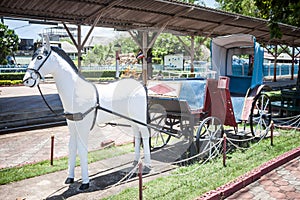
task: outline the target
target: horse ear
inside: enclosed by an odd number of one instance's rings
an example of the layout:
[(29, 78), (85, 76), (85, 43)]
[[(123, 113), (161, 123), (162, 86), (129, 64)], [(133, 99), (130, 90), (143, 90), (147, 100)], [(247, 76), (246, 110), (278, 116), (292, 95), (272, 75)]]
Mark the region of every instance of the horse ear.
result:
[(46, 49), (47, 49), (48, 52), (51, 50), (49, 37), (46, 33), (46, 35), (44, 35), (45, 44), (44, 44)]

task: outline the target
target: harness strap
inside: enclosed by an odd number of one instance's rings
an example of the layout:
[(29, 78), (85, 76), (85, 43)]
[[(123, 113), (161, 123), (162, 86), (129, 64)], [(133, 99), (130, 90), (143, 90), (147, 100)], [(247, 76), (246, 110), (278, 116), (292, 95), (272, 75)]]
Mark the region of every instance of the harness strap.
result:
[(97, 107), (98, 108), (100, 107), (99, 102), (99, 94), (97, 89), (95, 85), (93, 84), (92, 84), (95, 89), (96, 93), (96, 105), (93, 107), (92, 107), (85, 112), (83, 113), (80, 112), (76, 113), (71, 113), (65, 112), (64, 115), (66, 118), (67, 119), (73, 121), (79, 121), (83, 120), (86, 115), (87, 115), (95, 109), (93, 121), (92, 125), (90, 129), (91, 130), (92, 130), (95, 124), (98, 111)]
[(38, 89), (43, 100), (52, 113), (54, 114), (58, 117), (62, 115), (64, 114), (57, 114), (51, 107), (46, 100), (43, 94), (39, 85), (37, 85)]
[(64, 115), (66, 118), (67, 119), (73, 121), (78, 121), (83, 120), (86, 115), (87, 115), (96, 108), (98, 107), (98, 105), (94, 105), (96, 106), (92, 107), (85, 112), (83, 113), (80, 112), (76, 113), (67, 113), (69, 112), (64, 113)]
[(96, 103), (94, 116), (93, 123), (90, 129), (91, 130), (92, 130), (96, 122), (96, 120), (98, 112), (98, 107), (100, 107), (99, 98), (99, 94), (97, 89), (95, 85), (93, 84), (92, 84), (96, 92)]
[(159, 132), (166, 133), (164, 134), (170, 135), (176, 138), (182, 137), (178, 134), (179, 130), (177, 133), (171, 133), (163, 129), (163, 127), (157, 127), (156, 125), (152, 124), (148, 124), (135, 119), (129, 117), (119, 113), (113, 111), (103, 107), (102, 108), (99, 104), (97, 108), (103, 111), (114, 115), (122, 118), (135, 123), (146, 127), (157, 131)]

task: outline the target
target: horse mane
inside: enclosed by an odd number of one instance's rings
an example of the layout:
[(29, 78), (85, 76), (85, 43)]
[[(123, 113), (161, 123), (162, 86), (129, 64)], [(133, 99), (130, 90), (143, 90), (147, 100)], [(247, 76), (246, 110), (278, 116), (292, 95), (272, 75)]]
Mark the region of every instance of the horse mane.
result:
[(76, 73), (78, 73), (78, 69), (75, 65), (71, 59), (65, 52), (65, 51), (60, 48), (55, 46), (51, 46), (51, 50), (53, 50), (55, 52), (66, 61), (67, 61), (67, 62), (73, 69)]

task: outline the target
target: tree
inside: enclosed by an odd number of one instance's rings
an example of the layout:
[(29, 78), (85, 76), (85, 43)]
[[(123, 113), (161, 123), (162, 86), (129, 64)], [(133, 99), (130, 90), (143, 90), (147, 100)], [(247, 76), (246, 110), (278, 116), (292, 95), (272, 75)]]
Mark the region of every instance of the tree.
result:
[(278, 25), (278, 23), (283, 23), (300, 27), (300, 0), (284, 0), (286, 1), (278, 0), (215, 0), (220, 4), (220, 9), (249, 16), (265, 19), (269, 21), (269, 25), (271, 38), (281, 38), (282, 34)]
[(282, 34), (278, 25), (278, 23), (283, 23), (299, 27), (300, 25), (300, 1), (298, 0), (284, 0), (286, 1), (278, 0), (255, 0), (255, 3), (257, 7), (260, 11), (262, 16), (261, 17), (269, 20), (269, 24), (271, 36), (273, 38), (281, 38)]
[(107, 64), (107, 62), (109, 59), (114, 57), (114, 53), (112, 49), (113, 49), (113, 45), (111, 42), (110, 44), (103, 46), (105, 45), (95, 45), (92, 50), (87, 53), (84, 59), (84, 64), (86, 65), (90, 65), (94, 64), (101, 65)]
[(216, 0), (216, 2), (218, 2), (220, 6), (220, 9), (226, 11), (241, 14), (249, 16), (261, 18), (261, 15), (255, 3), (255, 0)]
[(5, 25), (1, 23), (0, 24), (0, 63), (1, 65), (5, 65), (8, 64), (7, 56), (14, 54), (12, 53), (18, 50), (18, 46), (19, 40), (18, 36), (15, 34), (14, 30), (8, 29), (9, 28)]
[(115, 46), (117, 44), (121, 45), (121, 53), (124, 54), (135, 52), (139, 51), (138, 50), (138, 46), (137, 45), (130, 36), (128, 37), (123, 36), (118, 39), (114, 41)]

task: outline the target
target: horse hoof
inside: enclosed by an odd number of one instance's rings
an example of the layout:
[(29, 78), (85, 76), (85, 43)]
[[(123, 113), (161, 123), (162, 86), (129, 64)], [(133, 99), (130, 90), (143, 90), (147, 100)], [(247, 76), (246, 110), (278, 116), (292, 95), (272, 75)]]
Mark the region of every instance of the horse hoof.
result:
[(138, 161), (134, 160), (132, 165), (135, 167), (138, 163)]
[(74, 183), (74, 178), (68, 178), (65, 180), (65, 184), (69, 184)]
[(81, 184), (81, 187), (80, 185), (79, 190), (85, 190), (89, 188), (89, 183), (85, 183), (87, 184)]
[(152, 170), (151, 167), (146, 166), (143, 168), (143, 172), (141, 173), (145, 174), (149, 174), (151, 171)]

